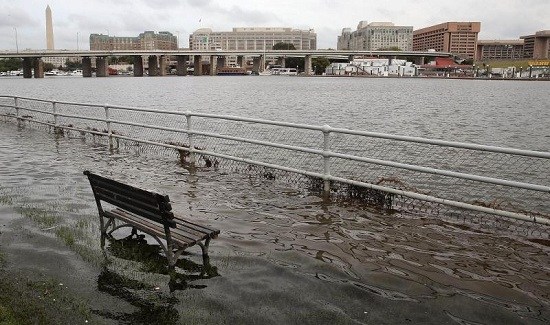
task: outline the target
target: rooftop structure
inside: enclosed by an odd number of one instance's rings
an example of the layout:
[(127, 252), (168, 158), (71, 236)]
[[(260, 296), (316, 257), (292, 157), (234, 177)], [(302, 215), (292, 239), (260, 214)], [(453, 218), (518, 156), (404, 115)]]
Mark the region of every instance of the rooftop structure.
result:
[(405, 51), (412, 51), (412, 46), (413, 26), (395, 26), (395, 24), (390, 22), (374, 22), (360, 21), (357, 27), (357, 30), (352, 32), (350, 28), (344, 28), (341, 35), (338, 37), (337, 50), (364, 50), (399, 49)]
[(541, 59), (546, 59), (550, 58), (550, 30), (543, 30), (539, 31), (532, 35), (522, 36), (519, 38), (524, 40), (524, 55), (526, 58)]
[(313, 50), (317, 48), (317, 36), (313, 29), (303, 30), (289, 28), (273, 27), (241, 27), (239, 28), (234, 28), (230, 31), (216, 32), (209, 28), (205, 28), (199, 29), (189, 36), (189, 48), (195, 50), (271, 50), (276, 43), (288, 43), (293, 45), (298, 50)]
[(446, 52), (450, 52), (464, 58), (475, 59), (478, 36), (481, 26), (481, 22), (447, 22), (413, 31), (413, 51), (426, 51), (432, 49), (436, 51)]

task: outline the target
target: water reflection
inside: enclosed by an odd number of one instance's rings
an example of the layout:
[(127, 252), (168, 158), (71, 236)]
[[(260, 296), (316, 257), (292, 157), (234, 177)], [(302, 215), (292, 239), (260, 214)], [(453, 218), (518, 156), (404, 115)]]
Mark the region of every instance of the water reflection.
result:
[[(208, 279), (219, 276), (218, 270), (216, 266), (211, 266), (209, 258), (203, 259), (202, 265), (185, 258), (181, 258), (176, 262), (174, 271), (169, 269), (166, 257), (162, 254), (162, 250), (160, 246), (155, 244), (149, 244), (143, 235), (131, 235), (120, 239), (116, 239), (110, 236), (105, 237), (109, 243), (106, 250), (113, 256), (126, 260), (135, 261), (140, 263), (140, 271), (149, 273), (153, 273), (169, 275), (170, 279), (168, 283), (171, 293), (176, 290), (197, 289), (203, 289), (207, 287), (205, 284), (196, 285), (191, 283), (194, 281)], [(184, 255), (190, 253), (184, 252)]]

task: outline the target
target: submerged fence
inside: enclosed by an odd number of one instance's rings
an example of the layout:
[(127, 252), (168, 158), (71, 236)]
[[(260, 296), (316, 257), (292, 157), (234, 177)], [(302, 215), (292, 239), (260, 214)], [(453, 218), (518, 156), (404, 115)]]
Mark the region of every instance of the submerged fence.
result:
[(489, 223), (516, 222), (550, 226), (550, 153), (420, 138), (336, 128), (220, 115), (129, 107), (48, 101), (39, 99), (5, 96), (0, 96), (0, 115), (7, 121), (30, 122), (45, 126), (60, 134), (72, 132), (84, 137), (92, 135), (97, 141), (104, 141), (112, 148), (131, 147), (138, 150), (163, 151), (177, 156), (183, 164), (192, 167), (222, 167), (231, 163), (239, 165), (241, 169), (255, 173), (267, 179), (284, 179), (297, 181), (311, 190), (349, 199), (360, 199), (386, 210), (408, 210), (414, 212), (449, 215), (459, 217), (465, 214), (491, 216)]

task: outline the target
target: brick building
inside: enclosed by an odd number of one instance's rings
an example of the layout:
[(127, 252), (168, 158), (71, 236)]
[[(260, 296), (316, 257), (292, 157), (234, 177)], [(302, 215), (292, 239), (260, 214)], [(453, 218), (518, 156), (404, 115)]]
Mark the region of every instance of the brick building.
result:
[(442, 52), (449, 52), (464, 58), (475, 59), (477, 43), (481, 25), (481, 22), (447, 22), (413, 31), (413, 51), (426, 51), (431, 49)]

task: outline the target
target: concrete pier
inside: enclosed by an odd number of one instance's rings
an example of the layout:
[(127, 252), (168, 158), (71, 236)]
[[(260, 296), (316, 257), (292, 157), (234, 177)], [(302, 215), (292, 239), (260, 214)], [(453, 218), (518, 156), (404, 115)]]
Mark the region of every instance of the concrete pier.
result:
[(194, 75), (197, 76), (201, 76), (202, 74), (202, 68), (201, 55), (195, 55), (194, 58)]
[(245, 65), (244, 56), (237, 56), (237, 65), (243, 68), (247, 68), (243, 65)]
[(217, 74), (217, 62), (218, 56), (216, 56), (212, 55), (211, 57), (210, 55), (210, 68), (209, 75), (214, 76)]
[(153, 55), (148, 57), (148, 75), (151, 76), (158, 76), (159, 73), (158, 68), (158, 59), (156, 55)]
[(258, 73), (264, 70), (262, 69), (261, 71), (261, 67), (262, 57), (254, 57), (253, 60), (253, 66), (252, 70), (254, 73)]
[(44, 63), (42, 59), (43, 58), (35, 58), (33, 59), (34, 77), (37, 78), (44, 78)]
[(26, 78), (32, 78), (32, 62), (33, 58), (28, 57), (24, 57), (23, 60), (22, 64), (23, 66), (23, 77)]
[(91, 62), (91, 58), (89, 57), (83, 57), (82, 59), (82, 63), (83, 77), (92, 77), (92, 71)]
[(305, 58), (304, 65), (305, 75), (309, 76), (310, 75), (312, 74), (312, 59), (311, 55), (306, 55)]
[(133, 56), (133, 75), (136, 77), (143, 77), (144, 73), (143, 63), (143, 59), (142, 56)]
[(225, 67), (226, 65), (226, 56), (218, 56), (216, 66), (219, 67)]
[(179, 76), (186, 76), (187, 74), (187, 72), (189, 56), (177, 56), (177, 64), (176, 69), (178, 77)]
[(165, 56), (160, 56), (159, 59), (159, 75), (162, 76), (166, 76), (167, 74), (167, 65), (168, 67), (167, 60), (168, 58)]
[(100, 57), (96, 58), (96, 77), (107, 77), (108, 75), (108, 71), (107, 58), (105, 57)]

